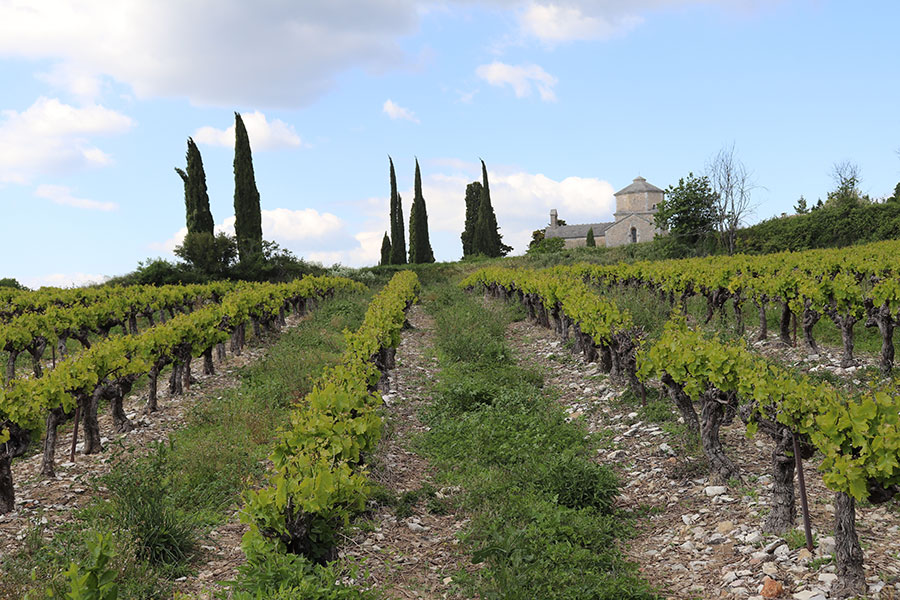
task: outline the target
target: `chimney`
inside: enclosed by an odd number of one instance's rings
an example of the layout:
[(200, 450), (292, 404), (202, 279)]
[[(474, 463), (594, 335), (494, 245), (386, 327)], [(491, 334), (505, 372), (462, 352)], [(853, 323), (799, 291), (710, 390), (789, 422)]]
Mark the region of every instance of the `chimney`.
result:
[(554, 228), (558, 227), (558, 214), (556, 209), (551, 209), (550, 214), (550, 225), (553, 229)]

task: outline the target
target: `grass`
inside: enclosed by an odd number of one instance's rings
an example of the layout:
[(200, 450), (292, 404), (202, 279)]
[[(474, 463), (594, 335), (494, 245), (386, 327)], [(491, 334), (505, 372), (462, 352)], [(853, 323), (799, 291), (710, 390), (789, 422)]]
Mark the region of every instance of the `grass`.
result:
[[(40, 523), (32, 527), (23, 550), (5, 558), (0, 575), (0, 597), (18, 598), (47, 589), (62, 598), (66, 589), (62, 572), (72, 562), (81, 563), (87, 558), (85, 540), (96, 532), (112, 535), (114, 555), (111, 564), (120, 586), (119, 600), (172, 598), (172, 579), (191, 573), (198, 539), (212, 527), (229, 519), (243, 490), (262, 474), (272, 438), (286, 417), (289, 407), (307, 392), (324, 367), (335, 362), (344, 346), (342, 330), (359, 327), (367, 305), (367, 298), (360, 296), (327, 301), (295, 328), (283, 332), (261, 360), (238, 371), (239, 385), (204, 397), (186, 414), (186, 426), (173, 434), (168, 443), (145, 450), (120, 451), (112, 456), (115, 466), (109, 474), (93, 482), (105, 492), (80, 511), (49, 540)], [(331, 577), (332, 572), (314, 571), (301, 585), (314, 585), (314, 576)]]
[(437, 322), (436, 345), (442, 368), (440, 383), (434, 386), (434, 404), (424, 417), (430, 429), (418, 443), (438, 471), (440, 482), (464, 488), (456, 503), (471, 519), (463, 534), (464, 543), (481, 569), (471, 574), (462, 572), (453, 577), (469, 595), (487, 599), (502, 598), (643, 598), (657, 597), (617, 549), (616, 540), (629, 532), (626, 518), (612, 507), (619, 486), (614, 473), (592, 461), (597, 445), (581, 424), (567, 422), (563, 410), (544, 389), (539, 373), (518, 367), (504, 341), (505, 327), (517, 315), (506, 306), (495, 302), (488, 306), (448, 285), (433, 292), (428, 307)]

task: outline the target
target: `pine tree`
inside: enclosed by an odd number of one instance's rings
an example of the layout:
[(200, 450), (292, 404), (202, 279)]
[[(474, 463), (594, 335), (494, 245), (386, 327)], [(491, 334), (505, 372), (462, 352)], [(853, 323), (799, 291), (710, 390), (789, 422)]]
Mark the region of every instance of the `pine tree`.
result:
[(434, 258), (429, 238), (426, 206), (422, 191), (421, 176), (419, 165), (416, 158), (414, 198), (410, 211), (409, 238), (409, 264), (434, 263)]
[(483, 187), (480, 182), (476, 181), (467, 185), (465, 199), (465, 226), (461, 236), (463, 252), (463, 258), (474, 255), (475, 253), (472, 241), (478, 217), (478, 212), (481, 201)]
[(235, 230), (238, 248), (239, 260), (244, 261), (262, 255), (262, 235), (260, 201), (260, 196), (255, 182), (249, 138), (240, 114), (235, 112), (235, 144), (234, 167), (235, 184), (234, 205), (236, 221)]
[(402, 208), (402, 199), (398, 193), (394, 166), (391, 158), (389, 156), (390, 168), (391, 202), (391, 211), (390, 215), (391, 225), (391, 264), (400, 265), (407, 263), (403, 213)]
[(382, 243), (381, 250), (381, 256), (379, 264), (380, 266), (387, 265), (391, 265), (391, 242), (387, 232), (385, 232)]
[(596, 247), (596, 241), (595, 243), (594, 233), (592, 228), (589, 228), (586, 238), (586, 246), (589, 247)]
[(186, 217), (186, 224), (188, 233), (206, 233), (213, 234), (214, 224), (210, 209), (205, 173), (200, 152), (192, 138), (188, 138), (187, 144), (186, 161), (187, 165), (186, 171), (176, 167), (175, 169), (184, 182)]

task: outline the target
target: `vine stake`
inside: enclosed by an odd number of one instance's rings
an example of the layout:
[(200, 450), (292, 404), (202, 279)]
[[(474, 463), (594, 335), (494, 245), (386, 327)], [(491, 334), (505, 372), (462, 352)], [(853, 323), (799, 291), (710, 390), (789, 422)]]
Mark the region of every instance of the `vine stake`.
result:
[(792, 432), (795, 462), (798, 479), (801, 503), (802, 514), (806, 540), (806, 547), (811, 553), (813, 550), (813, 544), (806, 489), (799, 443), (796, 435)]
[(75, 455), (78, 432), (78, 428), (80, 416), (80, 401), (76, 405), (74, 420), (73, 434), (69, 461), (74, 463), (75, 459)]

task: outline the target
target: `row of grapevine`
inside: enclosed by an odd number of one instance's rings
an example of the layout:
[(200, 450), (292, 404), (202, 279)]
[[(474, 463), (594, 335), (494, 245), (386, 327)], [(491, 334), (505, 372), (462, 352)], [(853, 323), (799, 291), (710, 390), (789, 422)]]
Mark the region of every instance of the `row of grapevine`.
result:
[(771, 436), (776, 445), (773, 461), (773, 503), (765, 528), (781, 533), (793, 526), (796, 512), (793, 486), (795, 449), (807, 446), (820, 451), (823, 457), (819, 467), (823, 481), (835, 494), (837, 585), (834, 592), (857, 593), (866, 591), (862, 555), (855, 529), (855, 502), (861, 500), (877, 503), (889, 500), (900, 491), (900, 391), (892, 386), (872, 389), (859, 397), (847, 397), (829, 383), (816, 382), (771, 363), (743, 348), (705, 337), (701, 331), (688, 329), (684, 319), (677, 316), (667, 324), (661, 339), (638, 355), (638, 374), (641, 379), (659, 378), (667, 386), (670, 396), (686, 395), (690, 400), (700, 403), (704, 422), (701, 428), (703, 446), (712, 468), (724, 479), (738, 476), (737, 469), (724, 453), (716, 438), (719, 425), (729, 407), (739, 413), (751, 435), (759, 429)]
[(382, 401), (376, 390), (380, 379), (392, 365), (394, 350), (398, 345), (406, 311), (417, 298), (419, 287), (417, 276), (411, 271), (403, 271), (396, 274), (369, 306), (362, 326), (355, 332), (347, 334), (347, 346), (337, 366), (327, 370), (311, 391), (292, 413), (289, 425), (280, 434), (270, 458), (274, 466), (265, 488), (247, 492), (241, 519), (251, 526), (242, 543), (248, 557), (271, 550), (292, 552), (320, 562), (332, 559), (336, 532), (352, 513), (364, 507), (368, 492), (364, 457), (373, 451), (381, 435), (381, 420), (376, 411)]
[(46, 420), (42, 474), (52, 476), (54, 472), (54, 457), (57, 427), (73, 411), (83, 417), (85, 441), (84, 453), (100, 452), (100, 434), (97, 419), (98, 404), (102, 400), (110, 400), (114, 427), (121, 432), (132, 428), (122, 409), (122, 400), (140, 376), (149, 375), (150, 387), (147, 411), (155, 411), (157, 378), (164, 366), (172, 365), (170, 390), (177, 393), (180, 387), (190, 385), (190, 365), (193, 357), (203, 356), (207, 372), (212, 370), (212, 350), (218, 347), (220, 358), (224, 353), (224, 342), (232, 337), (232, 350), (239, 354), (246, 325), (275, 324), (284, 318), (284, 309), (302, 309), (307, 301), (334, 294), (363, 290), (365, 286), (347, 279), (332, 277), (309, 277), (286, 284), (257, 284), (238, 288), (217, 304), (209, 304), (190, 313), (182, 314), (137, 335), (109, 337), (66, 359), (42, 377), (14, 379), (0, 390), (0, 442), (4, 442), (0, 460), (0, 514), (14, 508), (14, 492), (9, 460), (25, 448), (29, 431), (38, 428), (42, 419)]
[[(900, 391), (891, 386), (872, 390), (860, 398), (843, 398), (838, 390), (826, 383), (818, 383), (770, 363), (743, 348), (704, 337), (702, 332), (689, 329), (683, 317), (676, 313), (656, 343), (635, 353), (636, 376), (644, 383), (659, 380), (670, 398), (674, 401), (688, 428), (700, 436), (714, 481), (723, 482), (740, 474), (736, 465), (726, 456), (719, 439), (719, 427), (738, 415), (746, 422), (749, 434), (761, 430), (772, 437), (777, 447), (773, 457), (773, 507), (764, 528), (781, 534), (794, 525), (796, 512), (793, 487), (795, 450), (807, 459), (815, 448), (822, 453), (823, 481), (835, 494), (838, 583), (834, 590), (849, 593), (865, 588), (862, 554), (855, 531), (855, 500), (877, 502), (888, 500), (900, 490)], [(572, 271), (553, 269), (541, 272), (483, 269), (462, 283), (466, 286), (480, 285), (506, 298), (517, 298), (529, 305), (529, 294), (536, 294), (553, 320), (558, 333), (566, 336), (569, 329), (584, 331), (580, 317), (592, 322), (607, 320), (609, 313), (598, 296), (594, 302), (595, 311), (607, 311), (602, 316), (577, 312), (585, 304), (565, 305), (557, 290), (572, 288)], [(595, 350), (584, 354), (591, 361), (616, 337), (601, 329), (595, 338), (576, 340), (576, 346), (592, 345)], [(549, 320), (529, 309), (531, 318), (548, 327)], [(700, 403), (700, 420), (693, 404)], [(574, 320), (572, 328), (565, 325), (566, 319)], [(640, 346), (638, 335), (633, 343)]]
[(5, 317), (0, 323), (0, 349), (7, 352), (6, 381), (14, 378), (16, 361), (21, 353), (31, 354), (34, 376), (39, 378), (43, 371), (41, 362), (48, 347), (52, 350), (55, 364), (57, 353), (61, 359), (66, 353), (66, 340), (71, 339), (79, 340), (83, 348), (90, 348), (94, 335), (105, 339), (115, 327), (119, 326), (129, 334), (138, 334), (137, 317), (144, 317), (150, 326), (154, 326), (156, 314), (164, 321), (181, 313), (210, 302), (218, 302), (230, 291), (238, 288), (227, 281), (212, 284), (183, 286), (137, 286), (90, 290), (43, 288), (37, 292), (18, 292), (16, 303), (7, 303)]
[(647, 287), (674, 302), (699, 294), (707, 298), (707, 321), (730, 300), (738, 322), (739, 333), (743, 333), (743, 306), (748, 300), (756, 306), (760, 320), (760, 340), (767, 336), (766, 307), (771, 302), (780, 304), (782, 311), (780, 333), (782, 340), (789, 343), (791, 321), (801, 325), (805, 341), (811, 350), (818, 351), (811, 329), (824, 316), (828, 316), (841, 331), (844, 350), (842, 365), (853, 365), (853, 331), (855, 324), (865, 319), (866, 325), (879, 327), (882, 337), (881, 368), (886, 375), (891, 372), (894, 356), (893, 331), (900, 319), (900, 269), (897, 265), (897, 257), (900, 253), (900, 241), (887, 241), (840, 249), (816, 250), (758, 256), (739, 255), (611, 265), (579, 265), (562, 268), (600, 285), (635, 285)]

